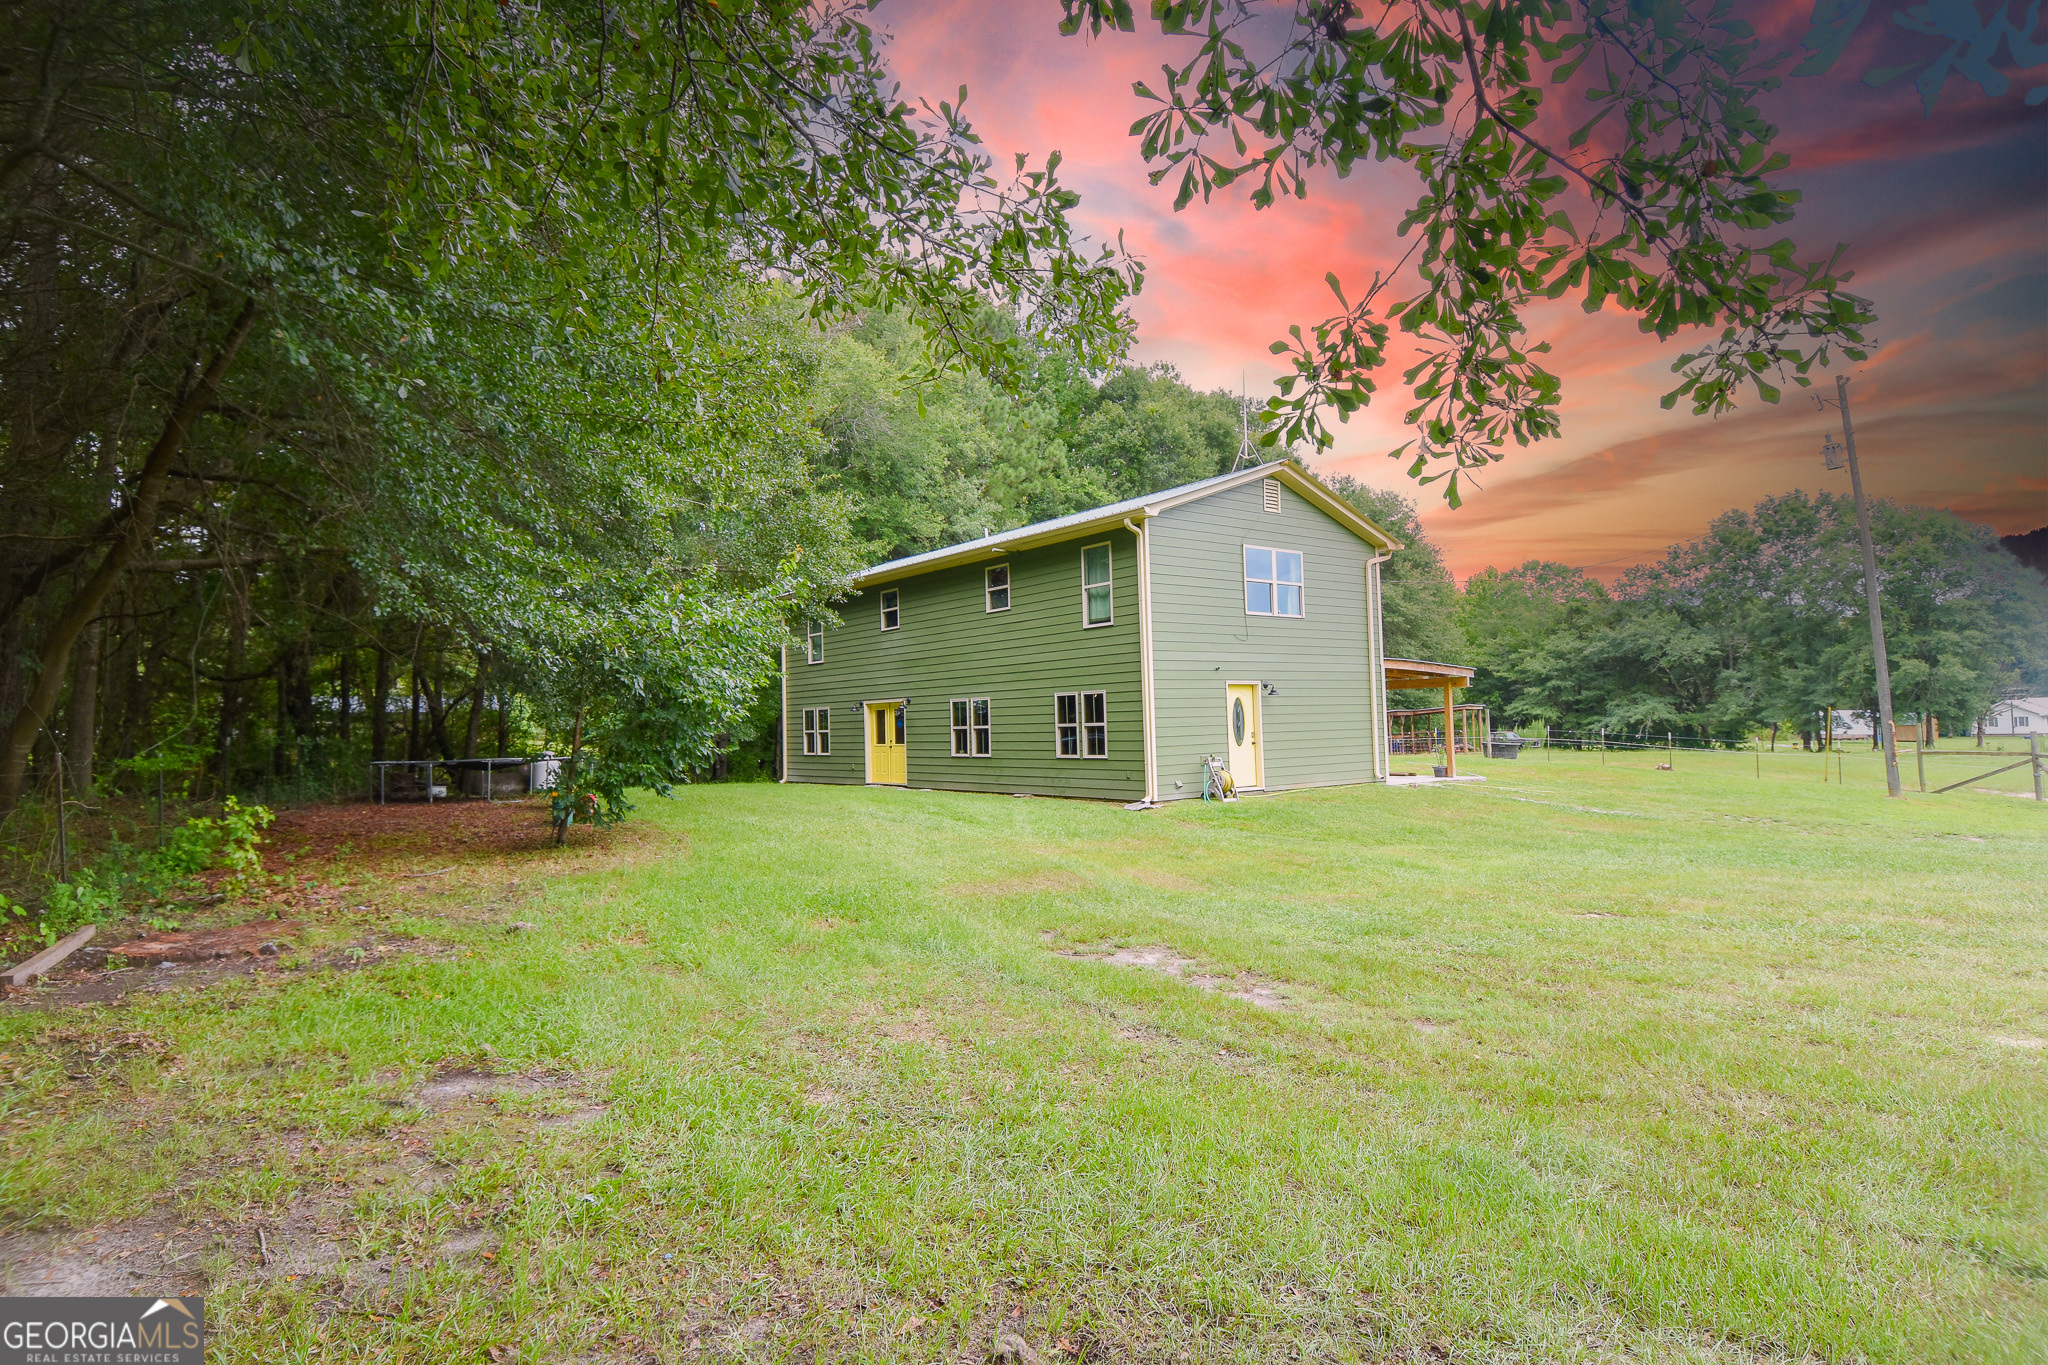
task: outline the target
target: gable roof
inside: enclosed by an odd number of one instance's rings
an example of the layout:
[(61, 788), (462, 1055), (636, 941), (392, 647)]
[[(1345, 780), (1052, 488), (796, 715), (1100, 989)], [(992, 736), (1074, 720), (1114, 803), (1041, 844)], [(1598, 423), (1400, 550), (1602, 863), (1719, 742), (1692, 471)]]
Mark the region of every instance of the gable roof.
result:
[(874, 585), (1121, 526), (1129, 517), (1154, 517), (1170, 509), (1263, 479), (1274, 479), (1291, 488), (1330, 517), (1385, 554), (1402, 545), (1307, 472), (1297, 461), (1288, 458), (976, 539), (964, 543), (874, 565), (853, 576), (853, 586)]

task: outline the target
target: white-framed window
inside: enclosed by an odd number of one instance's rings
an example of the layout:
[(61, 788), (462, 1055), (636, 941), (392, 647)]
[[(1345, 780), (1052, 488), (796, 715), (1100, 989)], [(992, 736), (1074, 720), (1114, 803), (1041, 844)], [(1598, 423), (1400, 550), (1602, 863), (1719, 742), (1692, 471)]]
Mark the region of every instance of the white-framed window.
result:
[(1108, 757), (1106, 702), (1106, 692), (1091, 691), (1081, 693), (1082, 705), (1083, 758), (1104, 758)]
[(1280, 481), (1266, 478), (1263, 482), (1263, 504), (1265, 512), (1275, 514), (1282, 513), (1282, 495)]
[(1086, 628), (1113, 624), (1113, 604), (1112, 555), (1110, 543), (1106, 542), (1082, 548), (1083, 600), (1083, 623)]
[(1104, 758), (1108, 757), (1106, 706), (1106, 693), (1102, 691), (1055, 693), (1055, 758)]
[(814, 618), (807, 622), (807, 656), (809, 664), (821, 664), (824, 660), (824, 621)]
[(1009, 564), (991, 565), (985, 572), (985, 611), (991, 613), (1009, 611), (1011, 598), (1011, 573)]
[(803, 752), (807, 755), (830, 755), (829, 708), (806, 708), (803, 712)]
[(2017, 714), (2015, 718), (2015, 728), (2031, 728), (2031, 716), (2024, 714)]
[(990, 701), (986, 698), (954, 699), (951, 704), (952, 755), (962, 757), (992, 757), (992, 730)]
[(879, 594), (880, 610), (880, 627), (884, 632), (899, 629), (901, 622), (900, 594), (896, 589), (885, 589)]
[(1245, 545), (1244, 553), (1245, 602), (1247, 614), (1287, 616), (1303, 616), (1303, 556), (1297, 551)]

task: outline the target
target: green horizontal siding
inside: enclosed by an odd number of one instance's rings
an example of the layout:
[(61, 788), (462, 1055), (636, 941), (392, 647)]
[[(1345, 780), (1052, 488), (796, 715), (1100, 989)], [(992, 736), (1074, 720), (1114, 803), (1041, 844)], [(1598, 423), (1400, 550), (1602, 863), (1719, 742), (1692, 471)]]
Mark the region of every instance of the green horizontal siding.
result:
[[(864, 590), (840, 605), (843, 624), (826, 631), (824, 663), (810, 666), (800, 648), (789, 651), (784, 738), (789, 781), (855, 783), (865, 782), (864, 701), (907, 696), (907, 766), (909, 787), (1134, 800), (1144, 793), (1137, 570), (1134, 536), (1121, 530), (1005, 556), (990, 556), (986, 563), (1011, 563), (1013, 604), (1007, 613), (985, 612), (983, 565), (939, 570), (882, 586), (901, 592), (902, 626), (887, 633), (879, 629), (878, 588)], [(1106, 759), (1061, 759), (1054, 757), (1054, 695), (1060, 691), (1107, 691), (1110, 756)], [(1114, 624), (1088, 629), (1082, 626), (1081, 548), (1108, 540), (1113, 548)], [(991, 701), (994, 753), (988, 758), (954, 758), (950, 752), (950, 700), (984, 696)], [(829, 757), (803, 755), (802, 711), (814, 707), (831, 707), (833, 751)]]
[[(1200, 796), (1203, 755), (1226, 752), (1226, 680), (1255, 681), (1275, 685), (1278, 695), (1261, 699), (1264, 776), (1267, 790), (1375, 780), (1374, 715), (1366, 568), (1373, 549), (1351, 531), (1284, 486), (1280, 513), (1264, 511), (1262, 482), (1257, 481), (1168, 511), (1149, 523), (1159, 792), (1161, 799)], [(1241, 549), (1248, 544), (1295, 550), (1304, 554), (1305, 615), (1295, 619), (1245, 613)]]

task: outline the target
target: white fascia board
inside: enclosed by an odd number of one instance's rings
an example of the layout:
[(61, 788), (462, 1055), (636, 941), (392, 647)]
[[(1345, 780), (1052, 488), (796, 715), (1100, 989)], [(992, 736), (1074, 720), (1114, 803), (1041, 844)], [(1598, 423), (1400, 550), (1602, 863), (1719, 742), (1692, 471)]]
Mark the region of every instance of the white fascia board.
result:
[(1123, 528), (1125, 518), (1149, 514), (1149, 508), (1120, 509), (1041, 531), (1031, 527), (976, 540), (945, 550), (876, 566), (853, 576), (852, 587), (866, 588), (921, 575), (942, 569), (975, 563), (994, 564), (1011, 552), (1030, 549)]
[(1367, 542), (1388, 553), (1403, 547), (1401, 542), (1363, 516), (1319, 482), (1291, 457), (1213, 478), (1147, 498), (1134, 499), (974, 540), (955, 546), (877, 565), (853, 576), (850, 587), (865, 588), (976, 562), (993, 563), (1002, 555), (1121, 528), (1127, 518), (1151, 519), (1166, 510), (1202, 500), (1264, 478), (1276, 478)]

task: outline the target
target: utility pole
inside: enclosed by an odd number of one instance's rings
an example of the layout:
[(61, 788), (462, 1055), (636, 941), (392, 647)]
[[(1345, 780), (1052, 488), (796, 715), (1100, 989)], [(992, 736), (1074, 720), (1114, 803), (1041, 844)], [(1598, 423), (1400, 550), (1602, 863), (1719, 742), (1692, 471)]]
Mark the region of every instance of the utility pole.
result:
[[(1843, 435), (1852, 487), (1864, 569), (1864, 581), (1885, 760), (1888, 795), (1897, 798), (1903, 793), (1897, 758), (1891, 689), (1869, 512), (1861, 481), (1847, 391), (1848, 376), (1837, 376), (1838, 403), (1842, 415)], [(1824, 460), (1834, 468), (1828, 447), (1833, 445), (1831, 436), (1823, 450)]]

